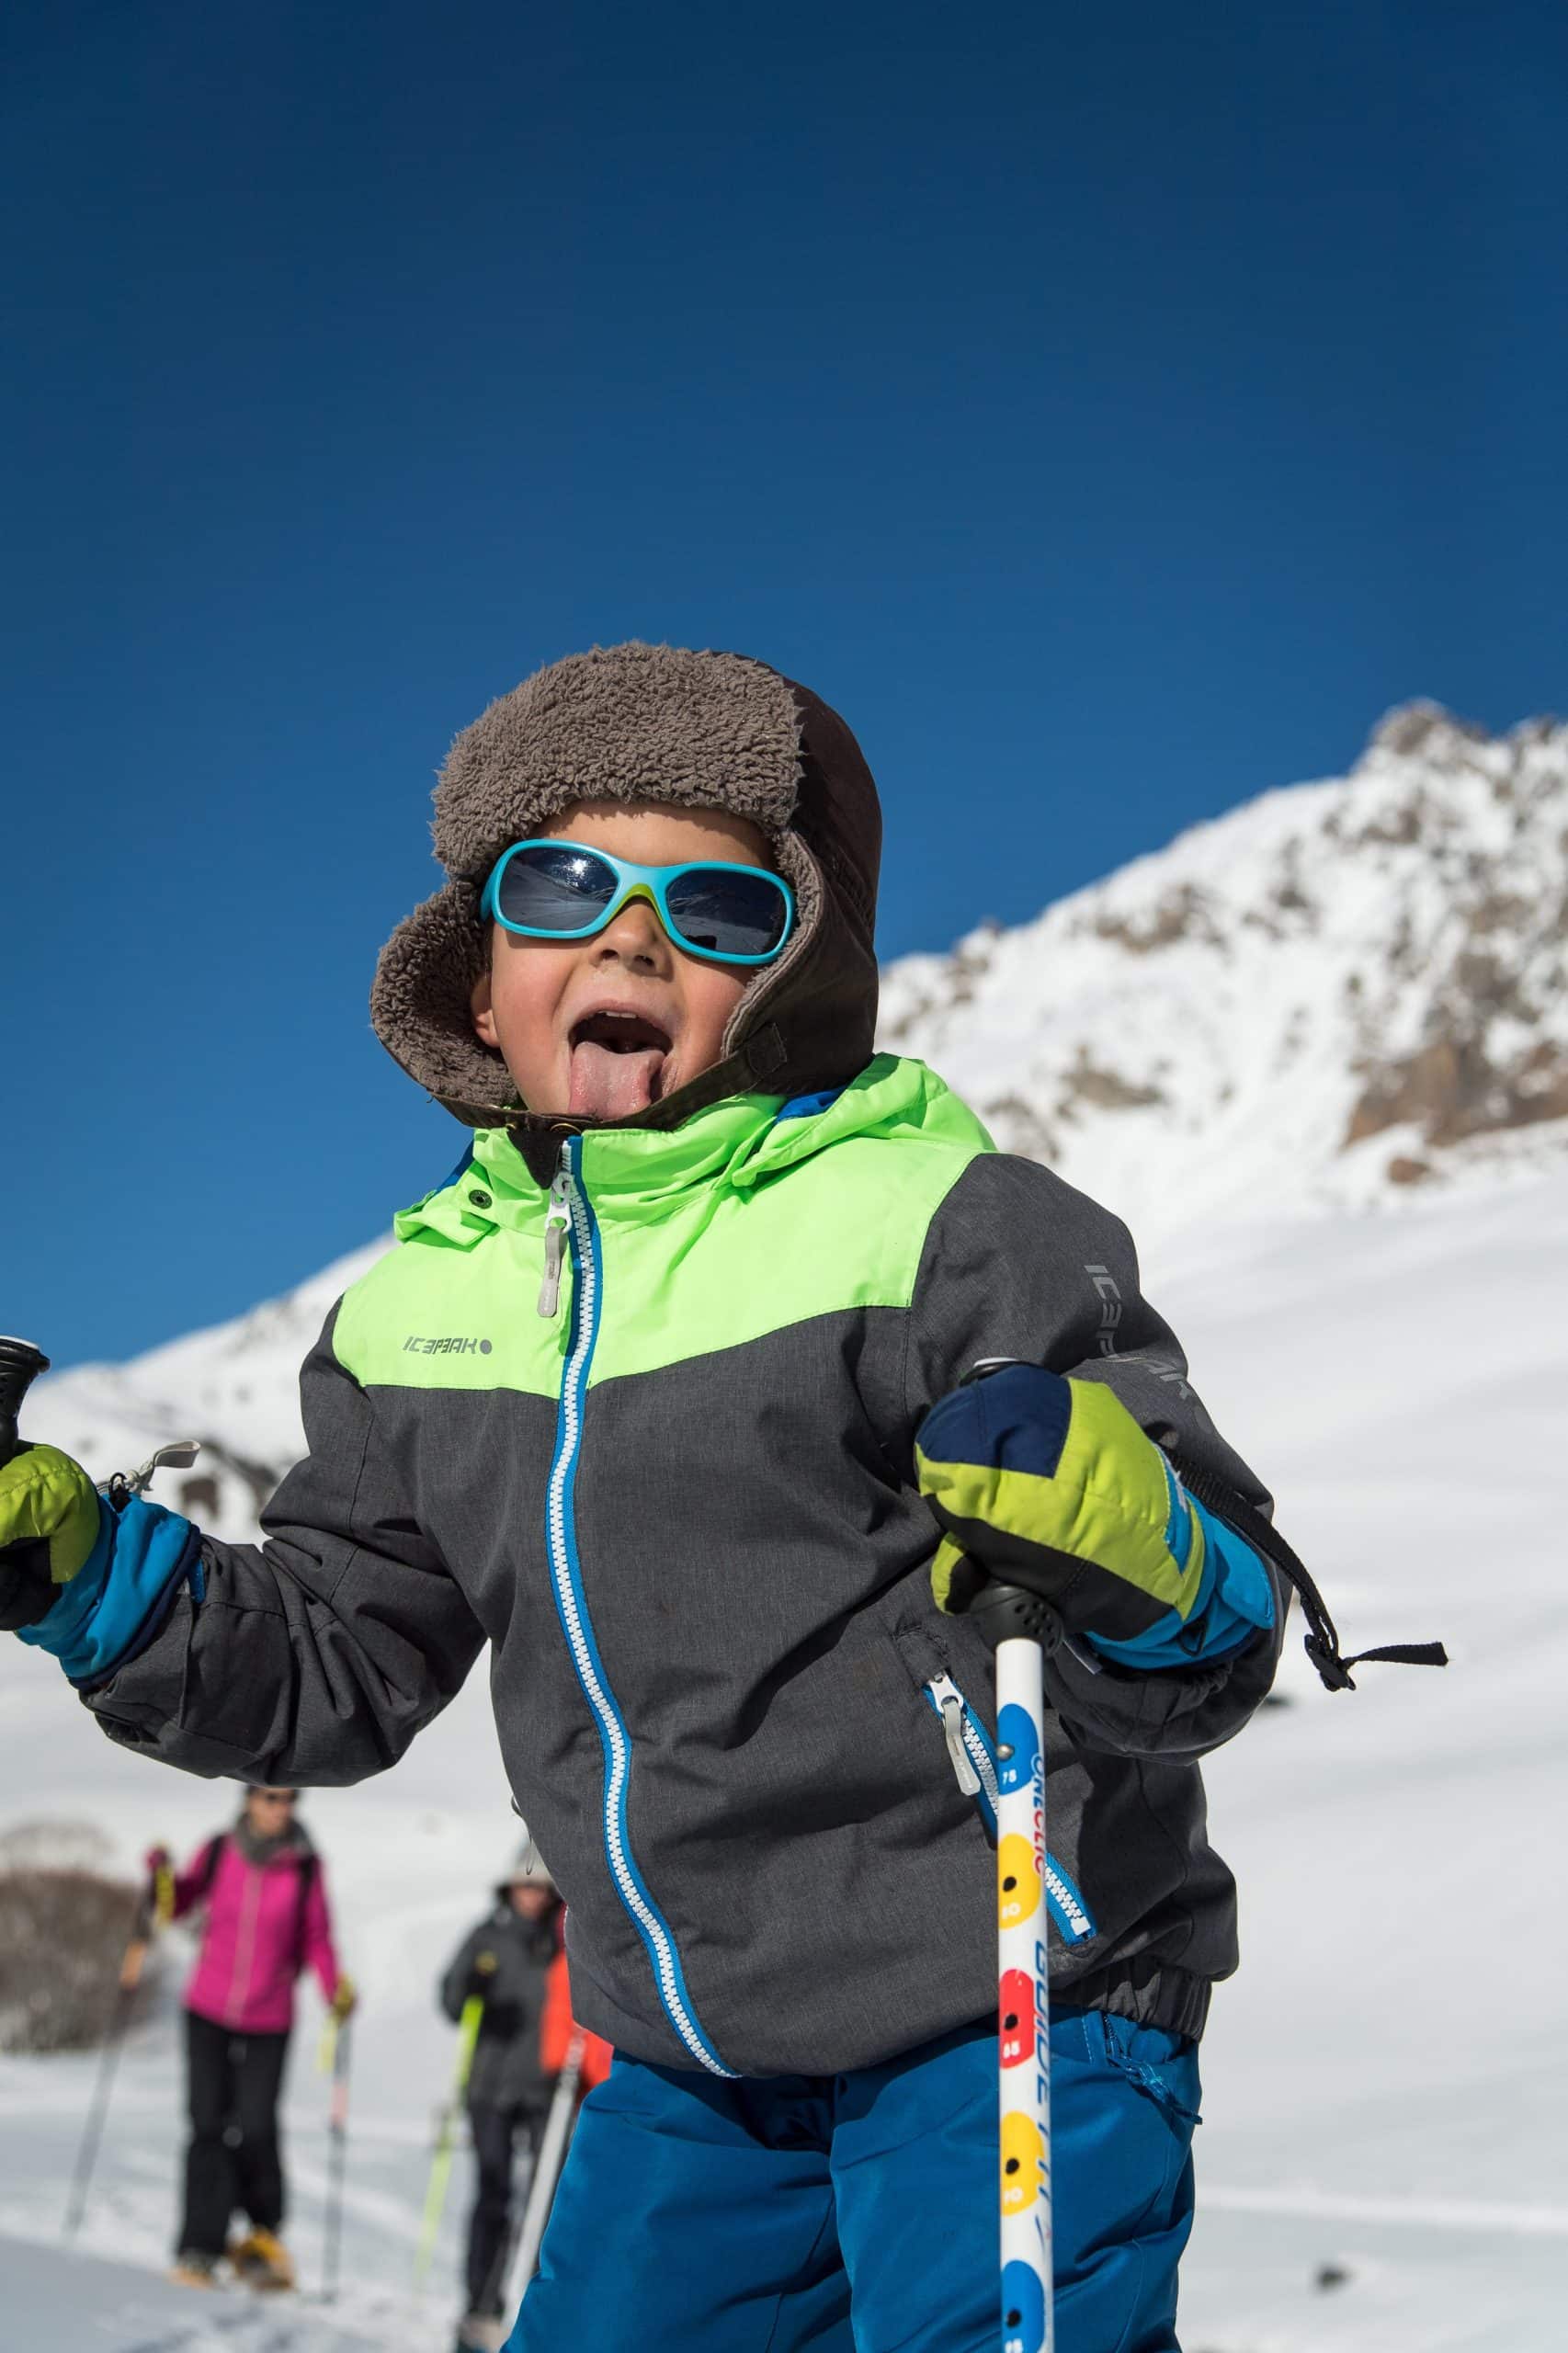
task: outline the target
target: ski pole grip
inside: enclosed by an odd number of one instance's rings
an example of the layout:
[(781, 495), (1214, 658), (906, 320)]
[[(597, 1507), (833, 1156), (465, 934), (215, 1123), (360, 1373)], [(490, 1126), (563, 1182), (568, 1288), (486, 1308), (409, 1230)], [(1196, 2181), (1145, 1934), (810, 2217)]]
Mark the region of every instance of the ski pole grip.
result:
[(965, 1612), (992, 1649), (1007, 1639), (1023, 1638), (1038, 1643), (1046, 1656), (1054, 1652), (1062, 1638), (1061, 1619), (1041, 1596), (1018, 1586), (986, 1578)]
[(38, 1374), (48, 1369), (50, 1359), (31, 1342), (0, 1334), (0, 1466), (10, 1460), (18, 1449), (17, 1421), (26, 1392)]

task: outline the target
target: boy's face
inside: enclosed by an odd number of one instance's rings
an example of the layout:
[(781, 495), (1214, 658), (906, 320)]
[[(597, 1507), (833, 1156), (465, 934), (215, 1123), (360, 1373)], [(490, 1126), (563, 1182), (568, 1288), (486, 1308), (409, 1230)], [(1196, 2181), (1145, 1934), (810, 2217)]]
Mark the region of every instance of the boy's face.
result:
[[(493, 925), (490, 968), (474, 986), (471, 1004), (476, 1035), (502, 1054), (524, 1104), (533, 1112), (608, 1120), (634, 1117), (718, 1061), (727, 1024), (752, 973), (685, 954), (667, 936), (650, 900), (634, 897), (592, 938), (562, 941), (526, 938)], [(771, 864), (765, 835), (748, 822), (721, 811), (676, 808), (636, 801), (576, 802), (539, 830), (649, 867), (714, 859), (767, 869)]]

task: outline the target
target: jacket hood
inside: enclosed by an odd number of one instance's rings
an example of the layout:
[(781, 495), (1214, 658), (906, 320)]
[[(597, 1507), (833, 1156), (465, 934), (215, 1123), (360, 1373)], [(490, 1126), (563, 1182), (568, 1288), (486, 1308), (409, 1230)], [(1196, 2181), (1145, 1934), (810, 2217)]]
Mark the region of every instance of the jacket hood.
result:
[(526, 1152), (534, 1137), (558, 1138), (595, 1123), (524, 1108), (502, 1058), (474, 1035), (469, 1004), (488, 948), (479, 904), (490, 869), (502, 851), (580, 799), (636, 799), (726, 810), (758, 825), (797, 896), (800, 922), (784, 955), (752, 979), (727, 1028), (720, 1062), (623, 1125), (667, 1130), (723, 1096), (764, 1089), (783, 1097), (845, 1083), (864, 1066), (873, 1051), (878, 983), (873, 941), (881, 826), (875, 783), (853, 734), (837, 714), (808, 689), (749, 656), (631, 642), (570, 656), (542, 669), (498, 699), (454, 741), (436, 787), (434, 840), (448, 882), (399, 926), (381, 956), (370, 998), (371, 1022), (387, 1051), (445, 1108), (471, 1127), (509, 1129)]

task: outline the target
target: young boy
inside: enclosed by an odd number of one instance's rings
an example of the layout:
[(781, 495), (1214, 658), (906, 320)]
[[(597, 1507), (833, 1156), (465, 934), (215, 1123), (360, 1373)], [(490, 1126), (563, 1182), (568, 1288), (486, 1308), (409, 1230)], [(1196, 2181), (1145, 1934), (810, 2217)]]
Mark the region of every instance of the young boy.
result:
[(54, 1651), (111, 1737), (198, 1772), (286, 1784), (346, 1784), (389, 1766), (454, 1693), (488, 1640), (498, 1729), (513, 1789), (566, 1900), (576, 2015), (617, 2047), (612, 2077), (587, 2102), (514, 2347), (745, 2353), (818, 2347), (971, 2353), (997, 2345), (995, 2001), (990, 1649), (964, 1608), (991, 1570), (1045, 1597), (1062, 1636), (1048, 1663), (1057, 2341), (1062, 2353), (1165, 2353), (1173, 2347), (1176, 2263), (1189, 2227), (1197, 2045), (1213, 1982), (1235, 1967), (1233, 1881), (1207, 1843), (1199, 1757), (1244, 1724), (1270, 1685), (1285, 1611), (1271, 1569), (1179, 1489), (1151, 1431), (1256, 1504), (1263, 1491), (1208, 1421), (1171, 1332), (1142, 1298), (1126, 1230), (1040, 1166), (1006, 1155), (927, 1068), (873, 1051), (878, 801), (848, 728), (813, 695), (751, 659), (630, 643), (560, 661), (501, 699), (455, 742), (436, 793), (436, 847), (449, 878), (384, 950), (371, 1004), (378, 1033), (407, 1072), (476, 1132), (459, 1169), (396, 1222), (400, 1245), (339, 1302), (301, 1376), (308, 1452), (272, 1501), (261, 1548), (217, 1543), (143, 1500), (113, 1510), (67, 1459), (39, 1447), (0, 1473), (11, 1624), (60, 1591), (25, 1637)]

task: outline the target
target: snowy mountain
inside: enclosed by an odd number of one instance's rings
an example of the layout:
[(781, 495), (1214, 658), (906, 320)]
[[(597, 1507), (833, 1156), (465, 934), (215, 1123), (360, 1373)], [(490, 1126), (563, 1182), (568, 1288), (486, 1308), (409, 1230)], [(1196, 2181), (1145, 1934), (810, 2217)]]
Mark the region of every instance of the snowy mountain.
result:
[(980, 928), (946, 956), (911, 956), (885, 975), (883, 1041), (928, 1060), (977, 1106), (1005, 1147), (1041, 1158), (1126, 1214), (1140, 1233), (1184, 1226), (1201, 1215), (1317, 1201), (1369, 1204), (1401, 1189), (1534, 1166), (1568, 1147), (1568, 726), (1534, 721), (1496, 740), (1425, 703), (1391, 712), (1348, 778), (1274, 790), (1009, 930)]
[(88, 1365), (40, 1380), (27, 1400), (27, 1431), (76, 1454), (101, 1481), (116, 1470), (131, 1471), (163, 1443), (183, 1437), (199, 1438), (202, 1451), (191, 1471), (161, 1472), (156, 1494), (224, 1539), (254, 1537), (257, 1514), (284, 1471), (303, 1449), (297, 1386), (299, 1370), (335, 1301), (388, 1245), (391, 1236), (334, 1263), (280, 1299), (266, 1302), (241, 1318), (157, 1347), (123, 1365)]

